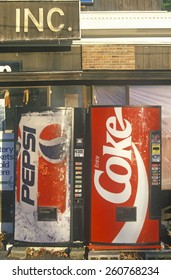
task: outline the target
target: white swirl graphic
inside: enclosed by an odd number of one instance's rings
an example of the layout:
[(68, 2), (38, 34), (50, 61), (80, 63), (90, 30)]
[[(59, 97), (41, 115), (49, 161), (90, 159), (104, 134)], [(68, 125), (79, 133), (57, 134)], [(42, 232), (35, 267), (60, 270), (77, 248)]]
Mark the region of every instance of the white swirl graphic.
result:
[(140, 154), (137, 148), (134, 143), (132, 145), (135, 155), (137, 161), (138, 173), (138, 181), (136, 197), (133, 207), (137, 207), (137, 217), (136, 221), (130, 222), (126, 222), (118, 234), (113, 240), (112, 243), (136, 243), (139, 236), (142, 230), (147, 212), (148, 206), (149, 193), (148, 190), (149, 190), (148, 179), (144, 163)]

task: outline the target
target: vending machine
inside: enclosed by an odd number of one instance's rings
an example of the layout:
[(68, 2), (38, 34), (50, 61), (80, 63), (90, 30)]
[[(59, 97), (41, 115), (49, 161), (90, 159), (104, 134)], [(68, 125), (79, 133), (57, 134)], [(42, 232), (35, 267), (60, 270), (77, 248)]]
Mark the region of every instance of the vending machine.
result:
[(135, 107), (127, 106), (99, 106), (90, 108), (91, 140), (91, 181), (90, 183), (91, 191), (89, 241), (89, 249), (107, 248), (116, 249), (135, 249), (160, 248), (160, 208), (161, 186), (161, 108), (157, 106)]
[(85, 129), (86, 113), (85, 109), (79, 108), (43, 108), (45, 109), (27, 111), (23, 108), (17, 107), (15, 114), (16, 123), (15, 128), (15, 138), (16, 160), (15, 169), (16, 173), (15, 208), (14, 237), (15, 242), (52, 245), (53, 244), (61, 246), (75, 244), (81, 244), (84, 240), (84, 177), (85, 163), (84, 159), (85, 151)]

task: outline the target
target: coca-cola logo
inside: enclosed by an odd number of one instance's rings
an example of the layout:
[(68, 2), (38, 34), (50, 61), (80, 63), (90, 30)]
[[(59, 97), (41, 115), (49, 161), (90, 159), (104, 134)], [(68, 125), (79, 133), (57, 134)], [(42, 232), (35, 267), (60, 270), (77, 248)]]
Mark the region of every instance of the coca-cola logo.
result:
[[(98, 155), (96, 158), (94, 174), (94, 185), (99, 195), (105, 200), (110, 203), (117, 204), (122, 204), (127, 202), (130, 198), (132, 194), (132, 188), (136, 186), (131, 186), (131, 179), (132, 175), (137, 176), (137, 182), (135, 199), (133, 205), (128, 206), (136, 207), (137, 213), (137, 220), (133, 222), (126, 222), (123, 226), (121, 230), (112, 242), (136, 242), (142, 229), (146, 216), (148, 204), (148, 179), (146, 169), (141, 155), (132, 139), (132, 130), (133, 130), (131, 122), (123, 118), (122, 107), (114, 107), (114, 115), (109, 117), (106, 121), (106, 141), (102, 147), (102, 157), (106, 159), (103, 170), (100, 167), (100, 162), (102, 159)], [(134, 155), (137, 167), (137, 174), (132, 174), (132, 152)], [(104, 175), (112, 182), (112, 190), (105, 184), (106, 180), (101, 180)], [(120, 192), (116, 192), (116, 186), (117, 184), (124, 186)], [(115, 168), (116, 166), (121, 168)]]
[[(105, 171), (95, 170), (94, 180), (96, 189), (101, 196), (106, 200), (113, 203), (123, 203), (128, 200), (131, 194), (131, 189), (130, 180), (132, 173), (131, 167), (128, 161), (131, 161), (131, 155), (132, 135), (131, 137), (132, 129), (131, 124), (127, 120), (123, 120), (120, 110), (115, 109), (116, 113), (116, 117), (114, 116), (109, 117), (106, 122), (106, 143), (103, 147), (103, 155), (107, 154), (109, 156), (106, 163), (106, 167)], [(106, 171), (107, 176), (114, 182), (120, 184), (124, 184), (125, 186), (124, 190), (120, 193), (110, 192), (106, 190), (100, 183), (100, 177)], [(119, 174), (112, 170), (111, 166), (116, 165), (121, 166), (127, 171), (123, 174)], [(118, 122), (122, 130), (117, 130), (117, 122)], [(118, 139), (117, 143), (115, 139)]]

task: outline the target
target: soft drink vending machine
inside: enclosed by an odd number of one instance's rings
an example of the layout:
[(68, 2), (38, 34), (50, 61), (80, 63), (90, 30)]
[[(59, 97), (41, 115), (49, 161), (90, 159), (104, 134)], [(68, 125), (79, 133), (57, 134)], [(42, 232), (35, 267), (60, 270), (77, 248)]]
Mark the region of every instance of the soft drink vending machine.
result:
[(79, 108), (48, 108), (26, 112), (25, 108), (17, 107), (15, 119), (17, 120), (15, 130), (16, 154), (17, 154), (16, 163), (16, 171), (15, 212), (14, 235), (15, 242), (41, 244), (52, 244), (62, 245), (81, 244), (84, 240), (84, 175), (85, 163), (84, 159), (85, 149), (85, 129), (86, 113), (85, 109)]
[(156, 106), (137, 107), (125, 106), (111, 106), (107, 107), (101, 106), (90, 108), (91, 128), (91, 205), (89, 237), (90, 243), (89, 249), (109, 248), (118, 249), (125, 249), (160, 248), (160, 206), (161, 174), (161, 108)]

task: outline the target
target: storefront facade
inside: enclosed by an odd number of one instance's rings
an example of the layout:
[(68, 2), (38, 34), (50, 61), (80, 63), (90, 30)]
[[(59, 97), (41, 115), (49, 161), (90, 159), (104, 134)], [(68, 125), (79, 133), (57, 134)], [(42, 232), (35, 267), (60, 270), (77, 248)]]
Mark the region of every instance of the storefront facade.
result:
[[(162, 99), (164, 126), (163, 135), (166, 142), (163, 161), (168, 167), (171, 161), (167, 151), (170, 141), (171, 118), (169, 109), (171, 82), (170, 77), (171, 71), (170, 56), (171, 51), (168, 25), (171, 16), (165, 12), (146, 13), (136, 12), (132, 14), (115, 12), (108, 13), (92, 12), (80, 12), (80, 1), (74, 1), (44, 1), (44, 7), (40, 6), (40, 1), (21, 2), (23, 1), (10, 2), (1, 1), (2, 7), (7, 8), (9, 17), (11, 9), (15, 9), (14, 18), (8, 26), (13, 26), (13, 30), (7, 30), (0, 44), (0, 79), (1, 123), (2, 138), (1, 143), (6, 143), (1, 148), (2, 157), (14, 159), (13, 148), (14, 112), (14, 106), (23, 106), (29, 109), (34, 106), (77, 107), (87, 108), (91, 105), (138, 105), (161, 105)], [(8, 175), (8, 179), (2, 177), (0, 193), (1, 197), (1, 231), (13, 231), (13, 212), (14, 190), (10, 188), (13, 184), (11, 161), (2, 163), (1, 177)], [(171, 188), (170, 171), (164, 168), (167, 174), (163, 176), (163, 184), (164, 196), (168, 197), (168, 193)], [(9, 169), (8, 174), (3, 173), (6, 165)], [(0, 25), (7, 25), (3, 21)]]

